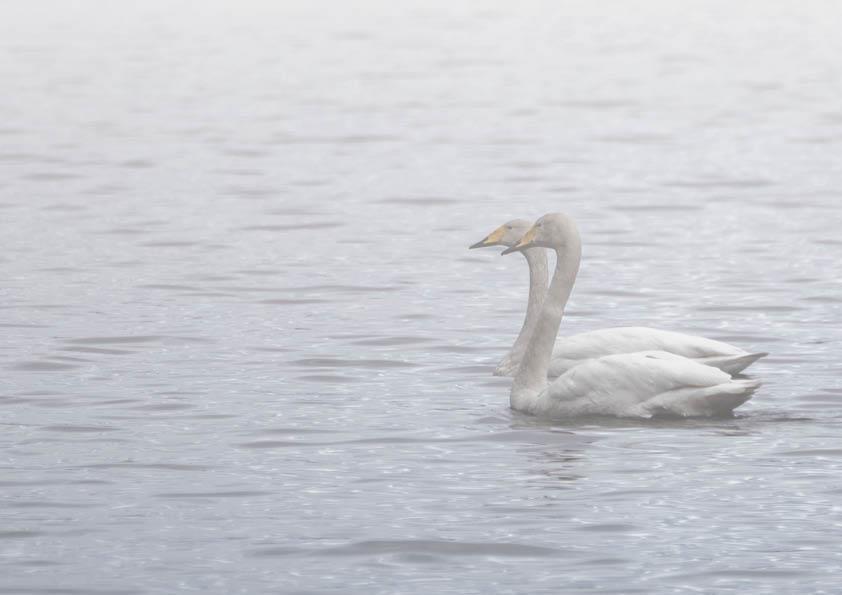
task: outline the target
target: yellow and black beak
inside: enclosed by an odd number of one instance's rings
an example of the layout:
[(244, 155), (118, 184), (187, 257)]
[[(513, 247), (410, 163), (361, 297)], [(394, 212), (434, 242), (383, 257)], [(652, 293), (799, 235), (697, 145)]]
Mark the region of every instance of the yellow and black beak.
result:
[(506, 232), (505, 226), (500, 226), (482, 240), (470, 246), (469, 249), (481, 248), (484, 247), (491, 247), (499, 245)]
[(510, 254), (517, 251), (521, 251), (532, 246), (538, 229), (533, 225), (520, 239), (517, 244), (503, 251), (502, 255)]

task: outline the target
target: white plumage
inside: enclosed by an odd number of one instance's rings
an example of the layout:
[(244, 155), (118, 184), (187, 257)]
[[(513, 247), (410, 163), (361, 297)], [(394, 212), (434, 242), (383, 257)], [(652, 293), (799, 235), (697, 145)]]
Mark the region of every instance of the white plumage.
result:
[[(720, 369), (730, 374), (737, 374), (768, 353), (750, 352), (724, 342), (678, 332), (636, 326), (607, 328), (557, 338), (548, 372), (549, 377), (556, 377), (587, 360), (607, 355), (653, 350), (664, 351), (692, 359), (702, 364)], [(523, 357), (527, 343), (538, 321), (541, 307), (546, 296), (548, 275), (546, 255), (544, 249), (536, 247), (521, 251), (526, 258), (530, 273), (529, 295), (526, 316), (519, 334), (513, 346), (498, 365), (494, 373), (500, 376), (514, 376)], [(516, 219), (502, 225), (471, 248), (498, 246), (513, 247), (531, 226), (526, 220)]]
[[(575, 224), (566, 215), (555, 213), (540, 218), (515, 246), (505, 250), (504, 254), (533, 247), (553, 248), (557, 255), (556, 269), (537, 322), (527, 344), (510, 392), (510, 402), (513, 409), (537, 415), (562, 418), (590, 415), (607, 415), (621, 417), (677, 416), (684, 417), (727, 415), (750, 398), (760, 384), (757, 380), (735, 380), (726, 372), (680, 355), (663, 351), (649, 351), (616, 354), (599, 357), (585, 357), (612, 333), (619, 333), (626, 345), (635, 346), (635, 337), (644, 336), (669, 344), (677, 334), (647, 329), (641, 334), (641, 330), (613, 329), (584, 334), (592, 336), (571, 353), (584, 359), (548, 384), (547, 376), (560, 323), (578, 271), (581, 254), (581, 244)], [(710, 353), (707, 339), (696, 338), (694, 353), (702, 360)]]
[(607, 355), (653, 350), (662, 351), (692, 359), (701, 364), (714, 367), (730, 374), (737, 374), (767, 353), (751, 353), (724, 342), (687, 334), (645, 327), (616, 327), (597, 330), (559, 338), (554, 349), (548, 375), (555, 377), (591, 358)]
[(729, 374), (713, 367), (702, 365), (683, 357), (660, 351), (650, 351), (628, 354), (610, 355), (585, 361), (562, 375), (537, 394), (526, 391), (512, 397), (512, 408), (531, 414), (562, 418), (593, 415), (608, 415), (620, 417), (703, 417), (728, 415), (731, 411), (749, 399), (761, 382), (754, 380), (733, 380)]

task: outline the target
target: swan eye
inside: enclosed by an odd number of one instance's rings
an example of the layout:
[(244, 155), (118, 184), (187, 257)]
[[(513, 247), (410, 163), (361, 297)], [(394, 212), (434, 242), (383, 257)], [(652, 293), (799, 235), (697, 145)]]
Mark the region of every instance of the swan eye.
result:
[(514, 228), (511, 226), (506, 226), (507, 231), (508, 230), (512, 230)]

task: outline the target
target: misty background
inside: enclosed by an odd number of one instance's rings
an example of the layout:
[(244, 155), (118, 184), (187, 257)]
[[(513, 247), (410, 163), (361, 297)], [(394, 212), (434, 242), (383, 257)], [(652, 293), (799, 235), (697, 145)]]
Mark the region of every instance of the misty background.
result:
[[(764, 1), (296, 2), (31, 0), (0, 5), (0, 366), (0, 593), (251, 593), (728, 592), (827, 592), (840, 583), (840, 416), (842, 112), (842, 7), (833, 1)], [(561, 210), (576, 218), (584, 241), (583, 264), (561, 331), (563, 335), (610, 326), (646, 325), (708, 336), (771, 355), (750, 369), (765, 385), (732, 421), (546, 423), (508, 410), (509, 380), (490, 376), (521, 326), (528, 274), (522, 258), (466, 248), (508, 219)]]

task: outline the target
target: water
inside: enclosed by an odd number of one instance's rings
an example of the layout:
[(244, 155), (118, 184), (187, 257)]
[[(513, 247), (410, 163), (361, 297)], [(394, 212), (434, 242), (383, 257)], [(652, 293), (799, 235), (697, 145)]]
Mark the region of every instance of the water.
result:
[[(841, 10), (834, 2), (652, 2), (402, 3), (48, 2), (4, 2), (0, 24), (0, 170), (2, 375), (0, 379), (0, 593), (514, 593), (837, 592), (842, 575), (838, 535), (842, 522), (840, 226)], [(750, 370), (766, 384), (733, 420), (656, 423), (596, 420), (549, 424), (508, 410), (508, 381), (489, 374), (520, 328), (528, 276), (521, 258), (465, 249), (502, 222), (562, 209), (578, 219), (585, 246), (583, 266), (563, 332), (638, 323), (700, 334), (772, 354)]]

